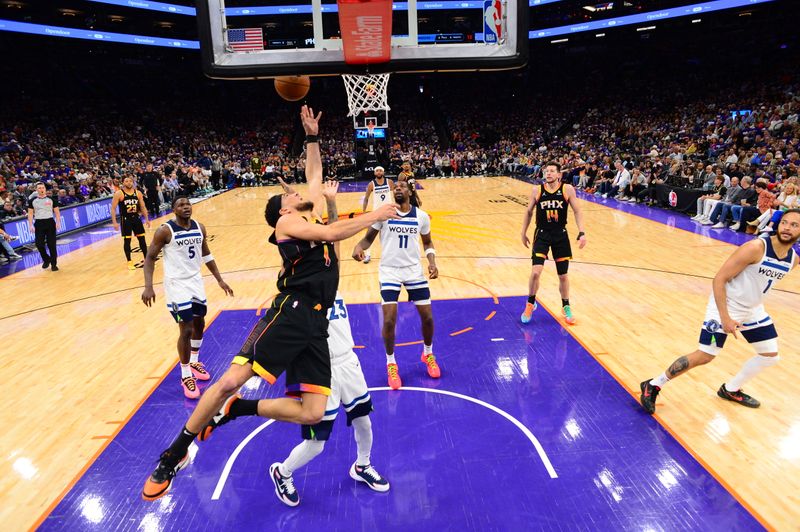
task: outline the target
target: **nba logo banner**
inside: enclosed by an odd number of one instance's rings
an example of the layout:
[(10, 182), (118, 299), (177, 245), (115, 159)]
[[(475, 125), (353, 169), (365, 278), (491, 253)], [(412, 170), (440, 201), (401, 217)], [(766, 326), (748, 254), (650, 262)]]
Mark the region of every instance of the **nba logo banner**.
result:
[(487, 43), (497, 44), (504, 39), (503, 28), (503, 2), (500, 0), (484, 0), (484, 42)]
[(674, 191), (670, 191), (668, 198), (670, 206), (674, 208), (675, 207), (677, 207), (678, 201), (678, 197), (677, 193), (673, 190)]

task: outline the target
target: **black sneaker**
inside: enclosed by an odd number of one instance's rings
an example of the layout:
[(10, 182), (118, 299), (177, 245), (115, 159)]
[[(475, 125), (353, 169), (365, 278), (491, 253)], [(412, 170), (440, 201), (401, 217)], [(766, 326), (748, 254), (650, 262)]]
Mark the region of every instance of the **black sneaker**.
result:
[(722, 384), (717, 393), (719, 397), (742, 405), (751, 408), (757, 408), (760, 406), (760, 402), (754, 398), (744, 393), (740, 390), (733, 392), (727, 390), (724, 383)]
[(236, 394), (227, 399), (223, 404), (218, 413), (214, 415), (207, 425), (198, 433), (197, 438), (200, 441), (205, 441), (209, 439), (213, 431), (220, 426), (226, 424), (234, 418), (229, 415), (232, 404), (242, 397)]
[(184, 456), (180, 458), (168, 449), (161, 454), (158, 465), (145, 484), (142, 493), (142, 499), (149, 501), (153, 501), (165, 495), (170, 488), (172, 481), (175, 476), (188, 462), (188, 451)]
[(372, 465), (360, 466), (355, 463), (351, 467), (349, 473), (354, 480), (366, 483), (373, 490), (380, 492), (385, 492), (389, 490), (390, 486), (388, 481), (382, 477)]
[(51, 271), (59, 271), (59, 267), (58, 269), (57, 265), (53, 264), (51, 269), (53, 270)]
[(42, 265), (42, 269), (46, 269), (50, 267), (50, 262), (48, 261), (43, 261)]
[(294, 486), (292, 476), (285, 476), (281, 474), (279, 469), (280, 463), (273, 463), (269, 469), (270, 477), (275, 487), (275, 492), (279, 500), (289, 506), (294, 507), (300, 504), (299, 494)]
[(656, 409), (656, 399), (661, 388), (650, 384), (650, 378), (640, 384), (641, 393), (640, 402), (643, 407), (648, 413), (653, 414)]

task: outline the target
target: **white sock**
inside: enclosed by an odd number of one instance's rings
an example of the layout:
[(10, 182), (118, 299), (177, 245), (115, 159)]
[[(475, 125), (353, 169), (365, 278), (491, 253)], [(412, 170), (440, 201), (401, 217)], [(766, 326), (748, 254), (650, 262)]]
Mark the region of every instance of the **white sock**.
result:
[(756, 355), (748, 360), (734, 377), (725, 384), (726, 391), (734, 392), (740, 390), (745, 383), (754, 377), (764, 369), (779, 363), (780, 356), (769, 357), (760, 355)]
[(662, 374), (654, 378), (650, 381), (650, 384), (654, 386), (663, 387), (669, 380), (669, 379), (666, 375), (666, 373), (662, 373)]
[(430, 345), (425, 345), (424, 343), (424, 354), (427, 355), (432, 354), (432, 344)]
[(191, 369), (189, 365), (189, 364), (180, 364), (181, 368), (181, 379), (189, 377), (193, 376), (192, 375)]
[(396, 364), (395, 356), (393, 352), (392, 354), (387, 354), (386, 357), (387, 361), (387, 365), (390, 364)]
[(199, 351), (203, 341), (202, 339), (196, 340), (191, 338), (191, 346), (190, 363), (197, 363), (199, 360)]
[(279, 472), (284, 476), (291, 476), (294, 471), (306, 465), (323, 451), (325, 442), (316, 440), (305, 440), (293, 448), (285, 461), (279, 465)]
[(369, 416), (363, 416), (353, 420), (352, 423), (354, 430), (354, 435), (357, 445), (357, 457), (356, 464), (360, 466), (365, 466), (370, 464), (370, 457), (373, 440), (373, 436), (371, 422)]

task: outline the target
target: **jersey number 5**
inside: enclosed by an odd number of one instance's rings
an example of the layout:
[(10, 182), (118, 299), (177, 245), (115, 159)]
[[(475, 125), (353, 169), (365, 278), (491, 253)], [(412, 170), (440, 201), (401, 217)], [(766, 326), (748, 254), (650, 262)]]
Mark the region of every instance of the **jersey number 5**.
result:
[(191, 259), (195, 258), (196, 254), (194, 247), (195, 246), (189, 246), (188, 249), (189, 258)]

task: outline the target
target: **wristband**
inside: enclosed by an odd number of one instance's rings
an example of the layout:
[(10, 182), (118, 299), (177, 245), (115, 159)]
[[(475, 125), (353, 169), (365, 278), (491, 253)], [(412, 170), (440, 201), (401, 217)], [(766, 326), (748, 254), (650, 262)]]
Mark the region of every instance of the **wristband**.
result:
[(425, 255), (433, 254), (434, 255), (436, 254), (436, 250), (433, 248), (427, 248), (429, 249), (425, 249)]
[(583, 232), (579, 232), (576, 240), (580, 240), (581, 238), (585, 236), (585, 233)]
[(312, 143), (317, 143), (319, 142), (318, 137), (317, 135), (306, 135), (305, 140), (305, 144)]
[(210, 255), (203, 256), (203, 261), (204, 263), (208, 263), (214, 260), (214, 258), (212, 254), (208, 254)]

